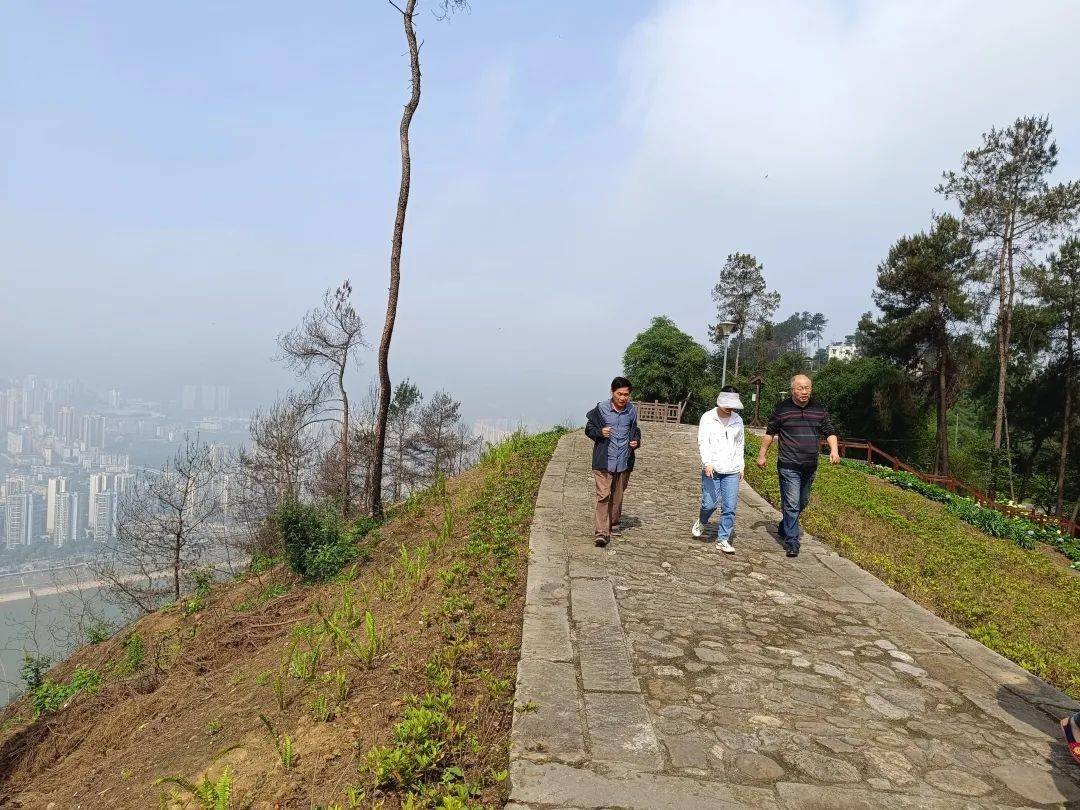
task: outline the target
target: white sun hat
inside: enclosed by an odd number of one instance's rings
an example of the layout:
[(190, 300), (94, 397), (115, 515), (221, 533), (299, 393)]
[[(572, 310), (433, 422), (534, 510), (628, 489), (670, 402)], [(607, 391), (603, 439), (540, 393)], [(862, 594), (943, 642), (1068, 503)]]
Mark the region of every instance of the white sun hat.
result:
[(717, 406), (721, 408), (734, 409), (740, 410), (744, 408), (743, 404), (737, 392), (720, 392), (717, 398)]

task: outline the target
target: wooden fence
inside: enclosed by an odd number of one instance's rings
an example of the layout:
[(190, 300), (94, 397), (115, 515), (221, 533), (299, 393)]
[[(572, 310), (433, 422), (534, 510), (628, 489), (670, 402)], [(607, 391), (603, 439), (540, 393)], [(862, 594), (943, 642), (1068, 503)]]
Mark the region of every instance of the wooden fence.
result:
[(662, 403), (655, 401), (651, 403), (645, 402), (635, 402), (639, 420), (646, 422), (679, 423), (686, 405), (686, 401), (680, 404)]
[[(838, 440), (838, 447), (840, 454), (846, 457), (846, 450), (864, 451), (866, 462), (905, 471), (925, 482), (937, 485), (949, 491), (972, 498), (982, 506), (993, 509), (1008, 516), (1025, 518), (1041, 526), (1049, 525), (1058, 528), (1064, 533), (1072, 537), (1080, 537), (1080, 525), (1056, 516), (1039, 513), (1034, 508), (1028, 509), (998, 502), (981, 491), (953, 477), (929, 474), (920, 471), (867, 441), (849, 440)], [(823, 442), (822, 447), (828, 446)]]

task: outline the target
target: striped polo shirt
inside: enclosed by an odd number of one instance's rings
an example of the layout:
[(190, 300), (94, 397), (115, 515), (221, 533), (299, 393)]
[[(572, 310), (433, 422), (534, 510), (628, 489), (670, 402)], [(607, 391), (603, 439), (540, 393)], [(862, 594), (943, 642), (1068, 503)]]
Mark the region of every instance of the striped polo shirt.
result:
[(800, 407), (789, 397), (774, 408), (767, 425), (766, 433), (771, 436), (778, 437), (779, 451), (778, 467), (797, 468), (814, 467), (818, 464), (820, 441), (836, 433), (825, 407), (812, 397), (805, 406)]

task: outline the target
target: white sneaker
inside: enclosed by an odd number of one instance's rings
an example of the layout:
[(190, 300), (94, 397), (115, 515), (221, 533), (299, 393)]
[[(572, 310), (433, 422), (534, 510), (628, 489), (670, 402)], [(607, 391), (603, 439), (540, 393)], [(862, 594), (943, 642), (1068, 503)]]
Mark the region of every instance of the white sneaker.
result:
[(732, 554), (736, 551), (731, 544), (729, 539), (725, 538), (718, 538), (716, 542), (717, 549), (728, 554)]
[(704, 526), (699, 519), (695, 521), (695, 523), (692, 528), (692, 536), (696, 538), (700, 538), (704, 531)]

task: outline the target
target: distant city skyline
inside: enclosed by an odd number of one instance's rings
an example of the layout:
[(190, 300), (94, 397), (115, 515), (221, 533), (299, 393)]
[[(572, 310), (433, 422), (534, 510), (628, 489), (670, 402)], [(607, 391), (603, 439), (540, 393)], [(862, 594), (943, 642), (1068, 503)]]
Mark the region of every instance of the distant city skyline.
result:
[(172, 455), (185, 434), (198, 434), (206, 441), (238, 445), (246, 435), (246, 419), (232, 415), (230, 386), (190, 383), (178, 388), (175, 398), (163, 405), (139, 396), (125, 396), (117, 386), (99, 391), (73, 379), (52, 379), (35, 373), (20, 377), (0, 379), (0, 534), (0, 569), (5, 568), (5, 552), (19, 551), (31, 558), (79, 544), (104, 544), (116, 540), (117, 510), (121, 496), (133, 490), (141, 470), (156, 468)]

